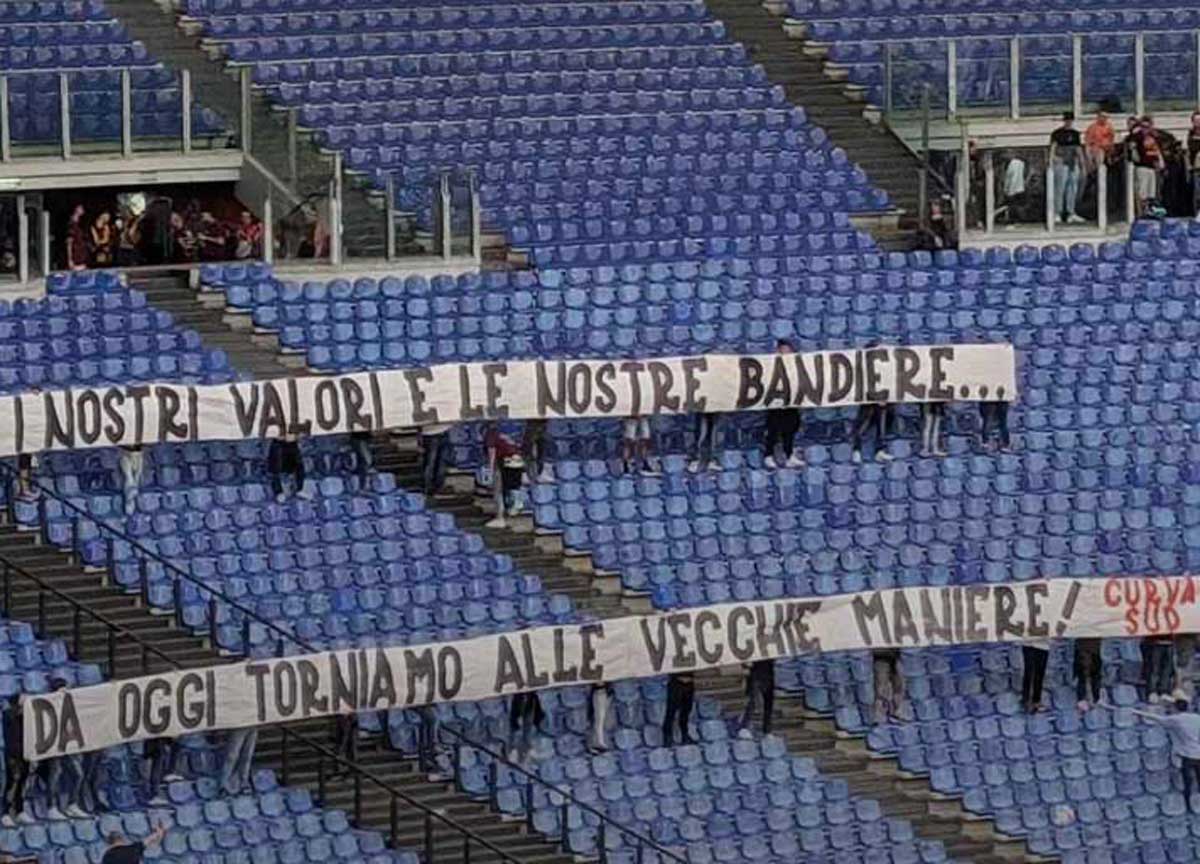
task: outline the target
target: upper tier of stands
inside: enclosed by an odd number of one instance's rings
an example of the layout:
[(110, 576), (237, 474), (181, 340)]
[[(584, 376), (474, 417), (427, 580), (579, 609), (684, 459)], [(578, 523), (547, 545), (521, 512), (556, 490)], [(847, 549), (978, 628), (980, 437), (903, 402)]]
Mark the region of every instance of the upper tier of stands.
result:
[(423, 2), (399, 11), (357, 0), (332, 11), (304, 8), (285, 15), (270, 5), (187, 3), (184, 8), (232, 63), (253, 65), (255, 83), (277, 104), (297, 108), (302, 125), (314, 131), (318, 144), (344, 152), (347, 169), (365, 174), (380, 189), (394, 176), (401, 207), (428, 214), (430, 185), (443, 170), (477, 170), (487, 223), (507, 231), (514, 246), (533, 250), (539, 266), (552, 266), (573, 260), (581, 243), (595, 262), (622, 262), (636, 243), (665, 243), (665, 249), (633, 254), (693, 258), (722, 253), (719, 239), (730, 232), (693, 196), (743, 192), (780, 193), (759, 203), (760, 232), (780, 238), (796, 230), (783, 224), (783, 213), (877, 211), (888, 208), (887, 198), (791, 105), (696, 0), (646, 0), (617, 4), (580, 2), (457, 5)]

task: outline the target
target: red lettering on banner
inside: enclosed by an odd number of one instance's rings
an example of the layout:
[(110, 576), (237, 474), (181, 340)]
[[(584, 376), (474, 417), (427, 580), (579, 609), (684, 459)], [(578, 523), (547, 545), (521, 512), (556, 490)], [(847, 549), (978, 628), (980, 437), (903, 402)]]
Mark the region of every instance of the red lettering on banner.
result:
[(1173, 634), (1179, 631), (1182, 623), (1178, 607), (1196, 605), (1196, 587), (1194, 577), (1185, 577), (1154, 579), (1110, 578), (1104, 586), (1104, 601), (1106, 606), (1113, 609), (1123, 608), (1126, 634), (1131, 636), (1146, 635)]

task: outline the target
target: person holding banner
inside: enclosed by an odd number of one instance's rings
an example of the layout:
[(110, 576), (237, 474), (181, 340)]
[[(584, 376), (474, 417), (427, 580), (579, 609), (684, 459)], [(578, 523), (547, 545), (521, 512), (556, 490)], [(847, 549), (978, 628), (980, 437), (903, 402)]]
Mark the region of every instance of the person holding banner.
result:
[(289, 433), (283, 438), (272, 439), (268, 449), (268, 473), (271, 479), (271, 484), (276, 496), (276, 501), (281, 504), (285, 502), (284, 477), (289, 476), (293, 477), (295, 487), (294, 494), (300, 498), (310, 498), (312, 494), (305, 489), (305, 468), (303, 456), (297, 437)]
[(1172, 745), (1173, 752), (1180, 758), (1184, 797), (1190, 812), (1197, 815), (1200, 810), (1193, 806), (1192, 797), (1194, 786), (1200, 779), (1200, 714), (1190, 711), (1190, 704), (1186, 698), (1176, 698), (1174, 702), (1175, 713), (1166, 715), (1132, 709), (1134, 715), (1163, 726)]
[(1081, 638), (1074, 641), (1074, 668), (1076, 683), (1077, 706), (1080, 711), (1089, 710), (1088, 694), (1091, 693), (1091, 704), (1097, 704), (1101, 701), (1102, 671), (1101, 639), (1097, 638)]
[(361, 483), (365, 486), (370, 471), (374, 464), (374, 456), (371, 448), (372, 436), (370, 432), (362, 431), (356, 431), (351, 433), (349, 440), (350, 446), (355, 462), (355, 471)]
[(532, 751), (534, 735), (540, 728), (546, 717), (537, 691), (514, 694), (510, 709), (510, 732), (515, 740), (512, 744), (512, 754), (510, 758), (514, 761), (525, 762)]
[(526, 464), (526, 470), (530, 483), (543, 482), (549, 482), (553, 479), (546, 461), (547, 439), (547, 431), (548, 421), (544, 419), (533, 419), (525, 421), (522, 438), (522, 454)]
[(672, 747), (674, 742), (674, 730), (677, 723), (680, 734), (680, 743), (686, 745), (695, 743), (690, 734), (689, 725), (695, 699), (695, 685), (694, 674), (690, 672), (672, 673), (667, 681), (666, 708), (663, 726), (663, 747)]
[(1031, 640), (1022, 645), (1023, 666), (1022, 689), (1022, 706), (1027, 713), (1035, 713), (1041, 710), (1045, 672), (1052, 643), (1048, 640)]
[(590, 751), (600, 753), (606, 752), (609, 748), (607, 742), (607, 723), (612, 694), (612, 684), (607, 682), (597, 682), (592, 685), (589, 703), (590, 727), (588, 739), (588, 747)]
[(446, 471), (446, 450), (449, 445), (448, 433), (454, 424), (432, 424), (420, 428), (420, 443), (422, 459), (422, 470), (424, 493), (429, 496), (439, 493), (444, 482)]
[(865, 403), (860, 405), (852, 428), (852, 461), (857, 463), (862, 461), (862, 445), (865, 437), (874, 436), (875, 456), (875, 461), (889, 461), (894, 458), (886, 451), (886, 437), (888, 428), (894, 426), (895, 418), (895, 407), (890, 404)]
[(886, 723), (891, 716), (906, 721), (908, 712), (904, 710), (905, 686), (900, 666), (900, 651), (895, 649), (874, 650), (872, 657), (872, 667), (874, 696), (872, 714), (874, 724)]
[(946, 411), (946, 402), (923, 402), (920, 407), (922, 422), (922, 456), (943, 456), (947, 455), (942, 445), (941, 429)]
[(229, 734), (224, 750), (222, 766), (218, 785), (230, 795), (237, 795), (249, 785), (252, 768), (252, 762), (257, 742), (258, 732), (257, 727), (233, 729)]
[[(493, 495), (495, 506), (495, 516), (484, 525), (489, 528), (505, 528), (507, 524), (506, 517), (509, 513), (505, 503), (521, 486), (524, 472), (523, 462), (520, 457), (520, 450), (513, 440), (502, 432), (497, 423), (489, 423), (484, 438), (484, 446), (487, 454), (485, 463), (492, 479)], [(514, 505), (511, 515), (516, 515), (521, 508)]]
[(4, 798), (3, 818), (0, 822), (5, 827), (14, 827), (18, 822), (29, 823), (34, 820), (24, 812), (25, 795), (30, 773), (30, 767), (24, 753), (24, 728), (20, 695), (13, 695), (3, 709), (3, 731), (4, 757), (2, 767), (4, 776), (0, 786), (3, 790)]
[(141, 445), (135, 445), (122, 448), (119, 465), (123, 480), (124, 507), (126, 515), (130, 515), (135, 511), (138, 492), (144, 476), (145, 466), (145, 459)]
[(622, 451), (623, 469), (625, 473), (631, 473), (640, 468), (642, 474), (652, 476), (657, 473), (651, 462), (652, 437), (650, 417), (628, 417), (623, 420), (622, 441)]
[(1173, 635), (1165, 634), (1145, 637), (1142, 642), (1142, 652), (1147, 701), (1151, 703), (1170, 701), (1173, 685), (1175, 652)]
[(766, 659), (752, 662), (746, 677), (746, 705), (739, 721), (739, 735), (744, 734), (749, 735), (749, 727), (753, 719), (757, 702), (761, 700), (763, 709), (762, 731), (764, 736), (771, 733), (775, 692), (775, 659)]
[(986, 450), (991, 449), (993, 435), (997, 440), (997, 445), (1000, 450), (1008, 450), (1010, 446), (1010, 436), (1008, 424), (1008, 401), (981, 401), (979, 407), (981, 421), (980, 446)]
[[(800, 408), (788, 407), (767, 409), (766, 416), (764, 442), (764, 465), (772, 470), (783, 464), (789, 468), (803, 468), (805, 463), (801, 456), (793, 453), (796, 437), (802, 427), (802, 417)], [(777, 341), (777, 353), (787, 355), (796, 353), (793, 346), (786, 338)], [(782, 450), (782, 459), (777, 461), (777, 456)]]
[(718, 447), (717, 440), (720, 426), (721, 414), (713, 412), (696, 414), (696, 429), (695, 452), (694, 458), (689, 467), (693, 473), (703, 470), (719, 471), (722, 467), (714, 455)]

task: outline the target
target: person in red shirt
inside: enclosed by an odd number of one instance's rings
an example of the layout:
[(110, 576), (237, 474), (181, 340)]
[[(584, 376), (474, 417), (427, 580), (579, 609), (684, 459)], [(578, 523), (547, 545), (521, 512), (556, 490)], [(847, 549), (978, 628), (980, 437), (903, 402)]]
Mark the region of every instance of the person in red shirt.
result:
[[(491, 528), (503, 528), (507, 526), (506, 517), (508, 513), (506, 506), (506, 498), (521, 486), (524, 465), (520, 455), (520, 447), (508, 436), (501, 431), (498, 424), (493, 423), (488, 426), (484, 436), (484, 445), (487, 465), (492, 479), (496, 515), (484, 526)], [(512, 515), (516, 515), (520, 508), (516, 505), (512, 509)]]

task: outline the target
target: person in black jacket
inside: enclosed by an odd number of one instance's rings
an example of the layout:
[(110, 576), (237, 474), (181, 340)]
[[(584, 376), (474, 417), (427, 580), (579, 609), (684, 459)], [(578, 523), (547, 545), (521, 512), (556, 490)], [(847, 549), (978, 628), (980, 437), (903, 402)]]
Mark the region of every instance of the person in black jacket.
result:
[(670, 674), (667, 687), (667, 701), (663, 729), (663, 746), (670, 747), (674, 743), (674, 729), (677, 720), (681, 743), (686, 744), (694, 743), (689, 731), (689, 722), (694, 703), (695, 686), (694, 675), (689, 672)]
[(279, 503), (286, 501), (283, 478), (289, 474), (294, 480), (295, 494), (304, 499), (312, 496), (305, 488), (305, 469), (303, 456), (297, 439), (292, 434), (280, 439), (272, 439), (268, 449), (268, 472), (273, 490)]
[(1102, 669), (1101, 640), (1097, 638), (1081, 638), (1074, 641), (1074, 671), (1076, 679), (1076, 692), (1079, 710), (1084, 711), (1089, 709), (1088, 694), (1091, 693), (1091, 704), (1097, 704), (1101, 701)]
[(534, 733), (542, 726), (545, 716), (538, 694), (534, 692), (514, 694), (510, 709), (510, 733), (515, 740), (511, 742), (513, 748), (511, 758), (515, 761), (525, 761), (532, 750)]
[(771, 729), (775, 688), (775, 659), (767, 659), (754, 662), (746, 675), (746, 704), (739, 723), (739, 732), (748, 730), (756, 709), (756, 703), (761, 700), (763, 708), (762, 730), (764, 735), (770, 734)]
[(14, 825), (14, 817), (21, 818), (24, 814), (24, 800), (29, 777), (29, 765), (24, 754), (23, 724), (20, 697), (14, 695), (3, 708), (4, 770), (3, 788), (4, 794), (3, 823), (7, 828)]
[[(802, 426), (801, 409), (793, 407), (782, 407), (767, 409), (764, 442), (764, 465), (768, 468), (775, 468), (782, 464), (790, 468), (804, 468), (804, 459), (798, 455), (794, 455), (795, 438)], [(785, 338), (777, 341), (777, 353), (787, 355), (794, 354), (795, 350), (792, 344)], [(782, 451), (782, 460), (777, 460), (777, 454)]]

